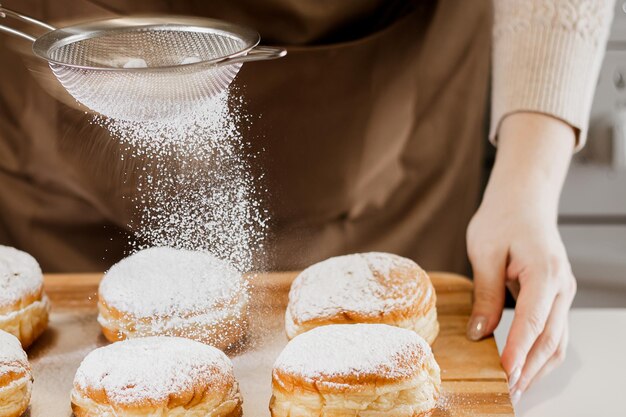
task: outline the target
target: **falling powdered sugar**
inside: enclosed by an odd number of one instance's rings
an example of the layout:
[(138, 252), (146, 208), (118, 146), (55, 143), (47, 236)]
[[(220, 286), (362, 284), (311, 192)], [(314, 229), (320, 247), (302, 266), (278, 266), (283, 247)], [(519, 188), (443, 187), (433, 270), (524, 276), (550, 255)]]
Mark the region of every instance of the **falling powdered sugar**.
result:
[(238, 128), (246, 119), (240, 112), (242, 101), (227, 91), (204, 102), (191, 113), (185, 113), (174, 119), (140, 122), (96, 117), (95, 121), (106, 129), (126, 147), (126, 156), (132, 167), (130, 175), (135, 191), (131, 197), (136, 213), (129, 225), (135, 236), (134, 248), (139, 249), (155, 246), (164, 246), (209, 252), (231, 263), (241, 272), (252, 270), (255, 251), (261, 251), (268, 218), (261, 205), (256, 184), (257, 178), (253, 178), (247, 162), (247, 147)]

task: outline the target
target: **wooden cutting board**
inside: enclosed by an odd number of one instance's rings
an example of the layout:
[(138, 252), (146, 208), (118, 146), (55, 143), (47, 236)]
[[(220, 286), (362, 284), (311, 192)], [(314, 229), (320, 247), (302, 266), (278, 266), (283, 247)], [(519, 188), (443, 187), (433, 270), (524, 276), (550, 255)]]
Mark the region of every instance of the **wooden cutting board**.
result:
[[(469, 342), (465, 337), (465, 326), (471, 310), (472, 283), (466, 278), (452, 274), (434, 272), (430, 274), (437, 293), (437, 304), (441, 331), (433, 347), (436, 358), (441, 368), (443, 395), (435, 416), (514, 416), (508, 392), (505, 374), (501, 367), (495, 342), (492, 337), (479, 342)], [(108, 344), (101, 334), (96, 319), (97, 286), (102, 274), (47, 274), (45, 278), (45, 289), (52, 302), (51, 328), (28, 350), (35, 379), (30, 412), (25, 417), (70, 417), (69, 394), (74, 374), (81, 360), (93, 349)], [(244, 399), (244, 415), (248, 417), (269, 417), (268, 404), (271, 393), (271, 369), (273, 362), (287, 342), (283, 328), (283, 318), (289, 287), (297, 273), (269, 273), (253, 276), (252, 317), (251, 335), (245, 347), (237, 352), (228, 352), (233, 360)]]

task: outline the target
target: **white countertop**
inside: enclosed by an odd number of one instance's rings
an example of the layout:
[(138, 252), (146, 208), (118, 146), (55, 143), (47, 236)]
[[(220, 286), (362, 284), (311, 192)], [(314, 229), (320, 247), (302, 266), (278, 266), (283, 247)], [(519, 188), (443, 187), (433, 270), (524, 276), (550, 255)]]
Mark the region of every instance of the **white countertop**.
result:
[[(524, 394), (516, 407), (516, 415), (520, 417), (589, 417), (626, 416), (626, 309), (573, 309), (570, 313), (570, 343), (565, 361), (562, 366), (534, 385)], [(511, 310), (505, 310), (501, 323), (495, 333), (497, 343), (500, 350), (504, 345), (513, 314)]]

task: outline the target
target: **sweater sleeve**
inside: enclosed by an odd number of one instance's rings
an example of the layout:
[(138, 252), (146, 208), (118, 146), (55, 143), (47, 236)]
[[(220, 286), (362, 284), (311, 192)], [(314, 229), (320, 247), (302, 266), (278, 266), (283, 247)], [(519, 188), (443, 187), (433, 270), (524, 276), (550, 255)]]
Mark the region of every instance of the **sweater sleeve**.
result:
[(581, 149), (586, 139), (589, 113), (613, 15), (614, 0), (493, 0), (495, 16), (493, 34), (492, 101), (490, 140), (495, 144), (500, 124), (503, 118), (510, 114), (521, 111), (539, 112), (561, 119), (577, 129), (578, 135), (576, 149)]

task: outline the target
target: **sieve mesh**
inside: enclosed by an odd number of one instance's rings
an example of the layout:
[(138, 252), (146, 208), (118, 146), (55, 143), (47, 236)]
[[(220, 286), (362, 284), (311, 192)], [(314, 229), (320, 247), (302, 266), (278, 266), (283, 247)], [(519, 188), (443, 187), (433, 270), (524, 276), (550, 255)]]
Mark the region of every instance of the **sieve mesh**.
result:
[(49, 56), (55, 61), (71, 65), (75, 65), (108, 68), (122, 68), (129, 58), (142, 58), (149, 67), (159, 67), (180, 65), (184, 58), (195, 56), (204, 61), (217, 59), (242, 51), (245, 47), (245, 43), (241, 40), (223, 33), (203, 32), (197, 32), (182, 30), (146, 28), (102, 34), (97, 36), (72, 42), (54, 47), (49, 52)]
[[(77, 100), (91, 109), (109, 117), (126, 120), (148, 120), (168, 118), (192, 111), (194, 107), (227, 88), (239, 71), (242, 63), (224, 64), (200, 63), (182, 66), (186, 59), (193, 58), (199, 61), (209, 61), (239, 53), (247, 47), (241, 39), (218, 32), (199, 32), (183, 30), (142, 28), (132, 30), (105, 32), (101, 35), (59, 45), (49, 49), (50, 66), (55, 75), (67, 91)], [(113, 71), (109, 69), (121, 68), (132, 59), (142, 59), (149, 68), (128, 69)]]
[(286, 56), (286, 49), (278, 47), (259, 46), (260, 35), (251, 29), (215, 19), (167, 16), (124, 17), (86, 23), (59, 29), (35, 19), (0, 6), (0, 17), (10, 17), (47, 30), (44, 35), (37, 37), (0, 23), (0, 31), (33, 42), (33, 53), (47, 61), (60, 83), (78, 102), (105, 116), (121, 120), (138, 121), (173, 118), (192, 112), (196, 106), (228, 88), (244, 62), (274, 59)]

